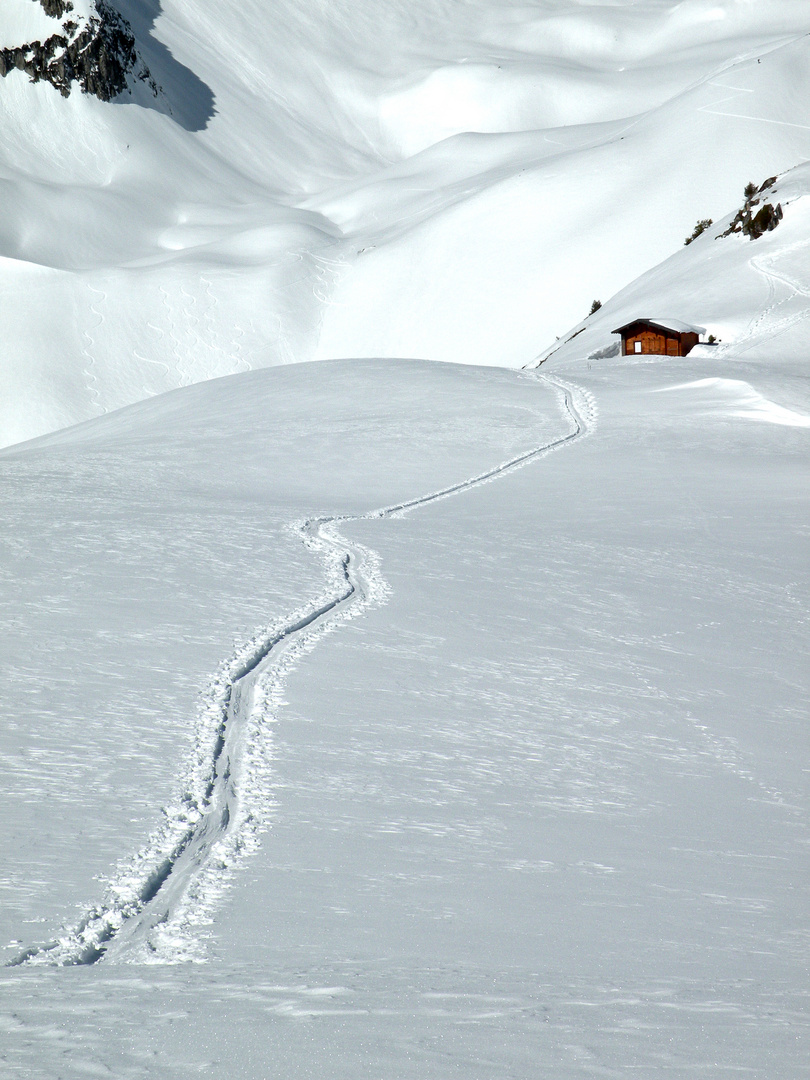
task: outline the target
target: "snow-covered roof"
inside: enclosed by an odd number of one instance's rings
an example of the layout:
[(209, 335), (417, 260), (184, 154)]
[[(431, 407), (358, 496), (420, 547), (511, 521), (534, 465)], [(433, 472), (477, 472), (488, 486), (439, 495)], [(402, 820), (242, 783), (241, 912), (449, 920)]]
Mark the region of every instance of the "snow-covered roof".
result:
[(611, 332), (616, 333), (620, 333), (628, 327), (640, 322), (650, 324), (662, 329), (669, 330), (679, 333), (693, 333), (702, 334), (706, 333), (706, 328), (701, 326), (690, 324), (674, 319), (662, 319), (656, 318), (638, 317)]

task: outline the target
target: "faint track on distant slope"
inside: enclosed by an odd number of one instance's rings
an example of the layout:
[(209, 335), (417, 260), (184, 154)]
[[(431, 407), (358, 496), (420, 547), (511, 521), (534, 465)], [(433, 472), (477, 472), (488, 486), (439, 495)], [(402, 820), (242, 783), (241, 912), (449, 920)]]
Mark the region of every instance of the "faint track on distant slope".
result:
[[(778, 311), (782, 306), (800, 296), (810, 301), (810, 289), (803, 283), (798, 281), (783, 271), (777, 271), (774, 264), (791, 253), (809, 247), (810, 241), (800, 241), (772, 254), (756, 255), (750, 259), (750, 264), (753, 269), (766, 279), (769, 291), (768, 302), (762, 311), (758, 314), (738, 341), (728, 347), (736, 353), (745, 352), (759, 343), (766, 330), (769, 339), (774, 338), (810, 316), (810, 303), (804, 305), (801, 311), (779, 317)], [(785, 286), (790, 292), (777, 301), (775, 283)]]
[(555, 387), (570, 432), (515, 456), (484, 472), (431, 493), (358, 515), (316, 517), (295, 525), (303, 542), (322, 557), (330, 584), (322, 599), (246, 643), (221, 669), (210, 685), (193, 761), (181, 787), (183, 795), (164, 811), (165, 821), (140, 853), (122, 865), (108, 884), (105, 898), (59, 939), (26, 949), (6, 966), (41, 964), (62, 966), (95, 964), (99, 960), (164, 963), (201, 958), (199, 936), (241, 855), (255, 848), (269, 816), (267, 737), (261, 734), (281, 696), (290, 669), (327, 633), (385, 599), (388, 592), (377, 553), (340, 535), (339, 523), (398, 516), (496, 480), (587, 435), (595, 426), (595, 404), (589, 392), (555, 377), (532, 373), (529, 377)]
[[(95, 372), (97, 362), (93, 351), (97, 342), (86, 326), (83, 333), (89, 344), (82, 347), (82, 351), (88, 362), (82, 372), (86, 375), (86, 386), (93, 399), (92, 403), (102, 414), (108, 411), (102, 403), (98, 377)], [(90, 305), (90, 311), (99, 319), (92, 328), (95, 332), (104, 322), (104, 317), (98, 308), (96, 301), (91, 298)], [(102, 298), (100, 303), (104, 303), (107, 298), (107, 293), (88, 284), (87, 288), (91, 293), (95, 293)]]

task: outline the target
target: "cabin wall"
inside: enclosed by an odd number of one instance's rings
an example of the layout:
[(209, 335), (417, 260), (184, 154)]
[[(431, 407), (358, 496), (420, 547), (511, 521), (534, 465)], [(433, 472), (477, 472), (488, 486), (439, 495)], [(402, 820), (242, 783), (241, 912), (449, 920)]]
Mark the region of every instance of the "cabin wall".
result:
[[(624, 339), (624, 347), (623, 351), (625, 355), (663, 355), (680, 356), (680, 341), (678, 335), (668, 335), (652, 330), (640, 330), (633, 335)], [(635, 349), (636, 342), (640, 342), (641, 346), (640, 352)]]
[[(675, 357), (686, 356), (699, 341), (699, 335), (695, 333), (665, 333), (657, 330), (639, 328), (631, 335), (623, 338), (623, 355), (666, 355)], [(641, 347), (637, 352), (636, 347), (637, 341)]]
[(695, 333), (685, 333), (681, 335), (681, 355), (685, 356), (699, 343), (699, 335)]

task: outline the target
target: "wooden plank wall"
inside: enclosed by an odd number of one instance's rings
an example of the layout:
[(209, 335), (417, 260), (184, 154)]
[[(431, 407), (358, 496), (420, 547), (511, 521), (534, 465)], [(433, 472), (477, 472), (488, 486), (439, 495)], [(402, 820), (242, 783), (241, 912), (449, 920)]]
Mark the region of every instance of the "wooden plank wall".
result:
[(643, 330), (625, 340), (624, 355), (639, 355), (635, 350), (635, 343), (640, 340), (641, 346), (640, 355), (656, 355), (685, 356), (697, 344), (698, 335), (689, 333), (681, 335), (667, 334), (651, 330)]

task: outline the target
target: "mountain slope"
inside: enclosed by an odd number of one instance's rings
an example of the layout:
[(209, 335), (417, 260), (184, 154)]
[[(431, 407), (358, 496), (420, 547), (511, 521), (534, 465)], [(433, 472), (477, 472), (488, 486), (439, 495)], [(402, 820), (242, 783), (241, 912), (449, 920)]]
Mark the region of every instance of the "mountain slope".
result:
[[(804, 164), (774, 179), (774, 183), (758, 196), (754, 214), (766, 204), (781, 206), (784, 215), (776, 228), (753, 240), (740, 231), (728, 233), (737, 215), (726, 214), (688, 245), (617, 293), (599, 311), (572, 327), (554, 347), (540, 354), (539, 361), (549, 360), (553, 365), (581, 356), (609, 366), (612, 361), (609, 353), (618, 351), (618, 337), (611, 331), (637, 317), (668, 317), (701, 325), (720, 342), (713, 348), (698, 346), (696, 355), (728, 360), (730, 367), (739, 359), (787, 360), (798, 375), (806, 372), (810, 309), (810, 165)], [(646, 358), (635, 358), (643, 364)]]
[[(714, 357), (550, 361), (562, 376), (416, 361), (348, 360), (255, 371), (182, 389), (1, 453), (3, 666), (11, 691), (0, 699), (0, 749), (6, 791), (0, 917), (7, 960), (32, 959), (0, 972), (0, 1058), (5, 1076), (37, 1080), (111, 1074), (134, 1078), (365, 1076), (523, 1080), (542, 1070), (564, 1080), (624, 1075), (629, 1065), (652, 1077), (802, 1077), (807, 1059), (808, 796), (806, 762), (806, 467), (810, 414), (806, 388), (782, 360)], [(179, 892), (161, 887), (165, 846), (203, 806), (227, 682), (256, 646), (330, 596), (341, 568), (305, 542), (294, 522), (338, 513), (332, 535), (386, 582), (360, 618), (338, 624), (265, 675), (226, 777), (239, 843), (211, 846)], [(93, 965), (50, 967), (102, 913), (136, 907), (138, 919)], [(476, 476), (523, 452), (556, 442), (559, 449), (452, 496), (387, 516), (373, 512)]]
[[(747, 179), (784, 170), (810, 157), (805, 6), (792, 0), (753, 5), (737, 0), (575, 6), (552, 0), (534, 6), (429, 0), (400, 5), (290, 3), (121, 3), (119, 7), (160, 94), (136, 77), (114, 103), (59, 91), (14, 69), (0, 83), (3, 130), (0, 165), (4, 212), (0, 225), (0, 287), (4, 316), (2, 442), (13, 442), (178, 386), (251, 367), (340, 355), (404, 355), (510, 365), (525, 363), (600, 297), (613, 293), (675, 248), (696, 219), (726, 213)], [(18, 0), (28, 14), (3, 25), (1, 47), (20, 45), (39, 6)]]

